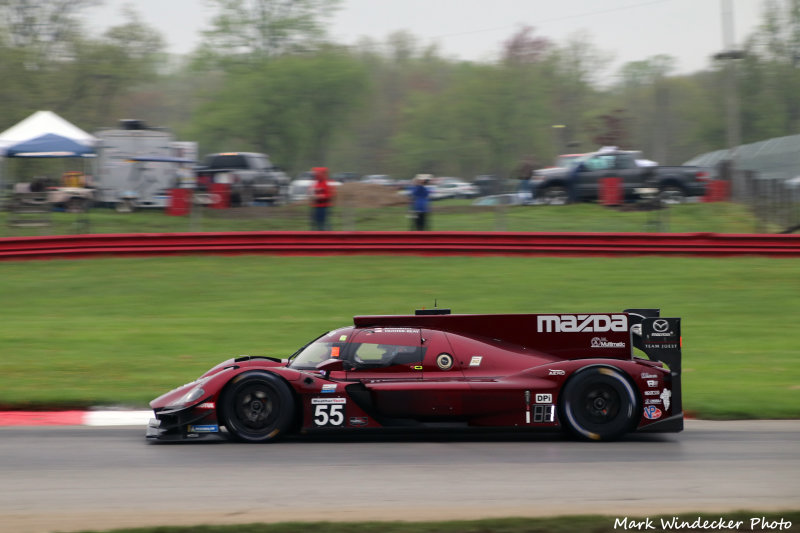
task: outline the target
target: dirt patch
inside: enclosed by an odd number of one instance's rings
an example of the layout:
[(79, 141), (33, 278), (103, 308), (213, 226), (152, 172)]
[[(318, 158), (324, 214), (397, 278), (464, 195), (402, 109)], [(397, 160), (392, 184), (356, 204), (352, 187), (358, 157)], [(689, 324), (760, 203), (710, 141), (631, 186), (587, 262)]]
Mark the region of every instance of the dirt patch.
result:
[(380, 207), (384, 207), (400, 205), (406, 205), (409, 200), (405, 195), (401, 194), (399, 189), (393, 187), (375, 184), (359, 183), (345, 183), (337, 188), (336, 200), (336, 204), (342, 206), (361, 208)]

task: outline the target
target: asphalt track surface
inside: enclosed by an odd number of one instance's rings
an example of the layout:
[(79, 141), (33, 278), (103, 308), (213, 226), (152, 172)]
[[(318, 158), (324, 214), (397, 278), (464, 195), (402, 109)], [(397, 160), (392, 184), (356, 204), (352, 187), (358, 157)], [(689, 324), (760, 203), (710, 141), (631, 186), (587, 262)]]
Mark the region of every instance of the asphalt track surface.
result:
[(153, 444), (144, 441), (144, 428), (36, 427), (0, 428), (0, 530), (18, 533), (145, 526), (294, 521), (352, 520), (439, 520), (518, 516), (546, 516), (587, 513), (614, 516), (641, 516), (680, 512), (751, 510), (787, 510), (800, 508), (800, 421), (757, 421), (719, 422), (689, 420), (683, 434), (639, 435), (615, 443), (589, 443), (566, 440), (557, 435), (427, 434), (358, 437), (300, 437), (269, 445), (222, 443)]

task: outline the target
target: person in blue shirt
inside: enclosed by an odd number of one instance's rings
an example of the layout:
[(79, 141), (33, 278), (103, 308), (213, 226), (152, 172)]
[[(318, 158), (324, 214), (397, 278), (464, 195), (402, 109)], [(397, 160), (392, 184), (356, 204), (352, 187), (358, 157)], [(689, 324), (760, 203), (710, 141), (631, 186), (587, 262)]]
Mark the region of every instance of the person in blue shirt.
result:
[(427, 230), (428, 224), (429, 203), (430, 192), (427, 187), (430, 177), (429, 175), (417, 175), (414, 179), (410, 189), (411, 207), (413, 223), (412, 229), (419, 231), (423, 231)]

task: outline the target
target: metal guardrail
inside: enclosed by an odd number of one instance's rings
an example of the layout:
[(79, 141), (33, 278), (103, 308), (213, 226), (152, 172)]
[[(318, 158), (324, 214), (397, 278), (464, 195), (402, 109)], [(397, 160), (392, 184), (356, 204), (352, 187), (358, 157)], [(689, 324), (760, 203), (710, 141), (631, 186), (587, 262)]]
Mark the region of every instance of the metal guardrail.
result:
[(74, 258), (112, 256), (148, 256), (194, 254), (350, 255), (535, 255), (602, 256), (668, 255), (675, 256), (734, 256), (753, 255), (779, 257), (800, 257), (800, 235), (686, 233), (678, 234), (628, 233), (568, 233), (428, 232), (226, 232), (220, 233), (98, 234), (0, 238), (0, 260)]

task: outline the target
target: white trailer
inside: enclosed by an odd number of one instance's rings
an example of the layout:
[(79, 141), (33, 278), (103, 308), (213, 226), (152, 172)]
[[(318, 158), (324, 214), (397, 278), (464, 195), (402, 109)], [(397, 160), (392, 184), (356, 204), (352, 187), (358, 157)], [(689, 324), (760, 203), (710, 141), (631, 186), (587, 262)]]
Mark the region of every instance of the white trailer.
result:
[(122, 120), (119, 128), (100, 130), (94, 134), (100, 141), (97, 169), (98, 176), (95, 180), (97, 202), (111, 204), (121, 211), (142, 207), (166, 207), (169, 200), (169, 190), (179, 185), (181, 167), (191, 169), (191, 164), (196, 158), (196, 143), (176, 142), (171, 132), (164, 129), (148, 128), (139, 120)]

